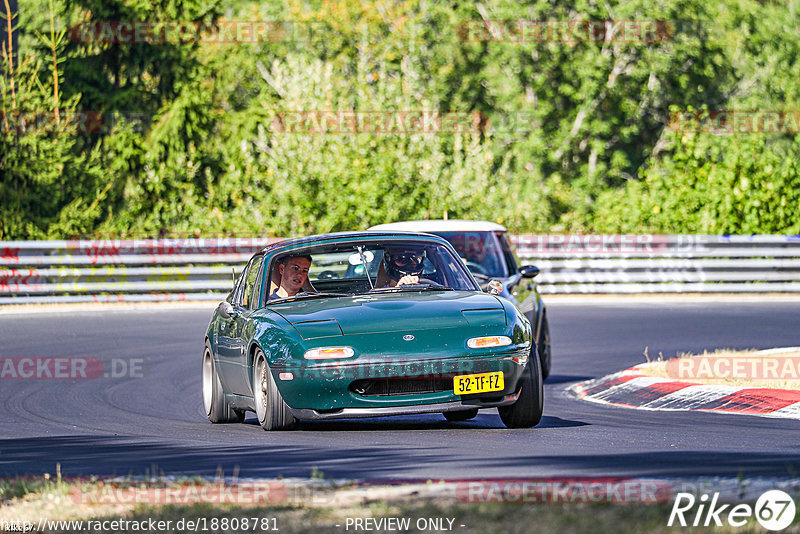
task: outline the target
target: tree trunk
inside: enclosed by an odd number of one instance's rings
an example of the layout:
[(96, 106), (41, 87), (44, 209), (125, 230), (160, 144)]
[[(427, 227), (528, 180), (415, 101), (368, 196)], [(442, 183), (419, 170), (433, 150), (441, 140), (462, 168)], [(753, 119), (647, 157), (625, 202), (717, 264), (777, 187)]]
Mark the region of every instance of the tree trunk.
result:
[[(17, 65), (18, 49), (18, 27), (19, 23), (18, 8), (18, 0), (3, 0), (0, 4), (0, 11), (2, 11), (3, 17), (0, 21), (0, 51), (8, 53), (9, 49), (11, 54), (11, 62), (12, 70)], [(8, 34), (9, 24), (12, 28), (12, 35), (10, 41)], [(6, 66), (4, 60), (0, 65), (0, 69), (6, 70)], [(8, 18), (11, 13), (10, 24)]]

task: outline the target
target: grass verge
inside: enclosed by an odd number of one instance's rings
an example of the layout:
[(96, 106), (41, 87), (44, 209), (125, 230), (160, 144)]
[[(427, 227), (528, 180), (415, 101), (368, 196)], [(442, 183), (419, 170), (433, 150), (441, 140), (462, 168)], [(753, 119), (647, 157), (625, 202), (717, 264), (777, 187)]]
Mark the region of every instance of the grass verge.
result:
[[(710, 532), (730, 533), (767, 532), (751, 517), (743, 528), (727, 525), (722, 513), (723, 527), (667, 527), (672, 502), (613, 504), (572, 503), (472, 504), (459, 501), (455, 496), (437, 492), (433, 482), (428, 489), (398, 486), (350, 487), (329, 488), (301, 494), (288, 493), (285, 501), (274, 504), (237, 505), (198, 503), (186, 505), (156, 505), (145, 503), (105, 503), (78, 504), (70, 496), (85, 489), (85, 483), (56, 481), (42, 479), (0, 480), (3, 495), (0, 507), (0, 521), (29, 521), (40, 532), (62, 532), (80, 530), (84, 532), (122, 532), (145, 531), (149, 529), (113, 527), (112, 521), (169, 523), (169, 527), (159, 528), (159, 532), (282, 532), (305, 534), (416, 532), (493, 533), (523, 534), (534, 533), (613, 533)], [(43, 518), (55, 521), (85, 521), (80, 527), (76, 524), (49, 524), (40, 530), (37, 523)], [(800, 533), (800, 513), (790, 527), (783, 532)], [(392, 523), (380, 522), (391, 517)]]

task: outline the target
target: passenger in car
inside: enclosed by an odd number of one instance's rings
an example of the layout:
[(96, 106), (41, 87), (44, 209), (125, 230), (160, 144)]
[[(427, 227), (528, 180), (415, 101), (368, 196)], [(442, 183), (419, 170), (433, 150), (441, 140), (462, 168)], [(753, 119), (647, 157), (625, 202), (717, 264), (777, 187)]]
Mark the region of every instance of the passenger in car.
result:
[(289, 255), (277, 261), (276, 268), (278, 269), (273, 269), (273, 275), (271, 283), (270, 299), (277, 299), (290, 297), (302, 292), (316, 292), (308, 279), (308, 275), (312, 259), (310, 255)]

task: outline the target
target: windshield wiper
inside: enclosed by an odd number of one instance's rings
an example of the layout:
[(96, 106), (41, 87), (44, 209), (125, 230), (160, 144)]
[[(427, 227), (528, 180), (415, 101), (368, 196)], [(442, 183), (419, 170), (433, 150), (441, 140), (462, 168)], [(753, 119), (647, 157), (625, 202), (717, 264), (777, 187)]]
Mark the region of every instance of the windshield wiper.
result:
[(435, 291), (454, 291), (453, 288), (437, 284), (425, 283), (419, 283), (415, 284), (407, 284), (390, 287), (375, 288), (368, 293), (383, 293), (407, 291), (424, 291), (428, 290)]
[(426, 290), (435, 291), (455, 291), (455, 289), (454, 288), (436, 284), (428, 284), (428, 285), (422, 288), (420, 289), (424, 291)]
[(320, 292), (316, 293), (299, 293), (293, 296), (272, 300), (267, 303), (271, 304), (289, 302), (306, 299), (318, 298), (350, 297), (354, 295), (348, 293)]

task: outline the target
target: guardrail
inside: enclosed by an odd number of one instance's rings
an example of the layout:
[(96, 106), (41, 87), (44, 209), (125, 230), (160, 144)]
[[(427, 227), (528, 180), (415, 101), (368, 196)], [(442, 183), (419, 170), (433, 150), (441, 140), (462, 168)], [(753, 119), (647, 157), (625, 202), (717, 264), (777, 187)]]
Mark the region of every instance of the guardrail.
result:
[(541, 293), (679, 293), (696, 292), (733, 293), (800, 292), (800, 236), (764, 235), (741, 236), (677, 235), (522, 235), (513, 238), (521, 263), (537, 265), (542, 271), (538, 278)]
[(118, 302), (175, 301), (223, 299), (232, 287), (232, 269), (235, 277), (255, 251), (281, 239), (276, 238), (252, 239), (232, 238), (228, 239), (149, 239), (115, 240), (31, 241), (0, 242), (0, 304), (75, 302)]
[[(800, 236), (610, 235), (521, 235), (512, 237), (522, 264), (536, 264), (542, 271), (537, 279), (542, 293), (583, 293), (720, 292), (725, 293), (800, 292)], [(278, 239), (238, 239), (182, 239), (79, 241), (28, 241), (0, 242), (0, 304), (64, 302), (124, 302), (222, 299), (232, 286), (231, 269), (240, 270), (254, 252)]]

